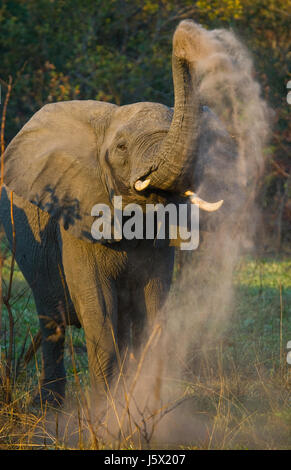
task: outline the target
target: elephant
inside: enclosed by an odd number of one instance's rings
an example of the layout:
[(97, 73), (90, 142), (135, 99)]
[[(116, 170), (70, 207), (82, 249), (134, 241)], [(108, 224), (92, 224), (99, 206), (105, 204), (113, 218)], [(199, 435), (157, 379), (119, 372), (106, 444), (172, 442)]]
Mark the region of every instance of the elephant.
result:
[[(193, 203), (210, 212), (220, 208), (222, 201), (212, 204), (197, 196), (194, 190), (201, 180), (209, 178), (207, 187), (212, 199), (214, 190), (226, 201), (221, 210), (227, 207), (227, 199), (230, 189), (219, 183), (219, 172), (226, 163), (233, 170), (236, 158), (231, 139), (214, 113), (201, 103), (198, 88), (199, 77), (195, 67), (197, 60), (187, 53), (187, 45), (194, 41), (199, 52), (199, 42), (203, 41), (203, 29), (192, 20), (184, 20), (177, 26), (173, 38), (172, 65), (175, 103), (173, 108), (157, 103), (143, 102), (120, 106), (106, 102), (74, 100), (47, 104), (34, 114), (9, 144), (4, 155), (4, 177), (0, 205), (0, 217), (11, 246), (15, 229), (15, 259), (33, 293), (42, 333), (43, 370), (41, 388), (41, 399), (53, 405), (62, 404), (65, 396), (66, 375), (64, 365), (64, 345), (66, 324), (84, 328), (87, 349), (91, 386), (101, 400), (116, 373), (117, 357), (131, 347), (138, 353), (145, 340), (147, 328), (152, 325), (166, 298), (171, 285), (176, 247), (166, 242), (156, 243), (154, 239), (112, 240), (97, 240), (92, 237), (92, 207), (99, 203), (112, 207), (113, 196), (122, 196), (124, 204), (137, 203), (144, 209), (146, 204)], [(211, 172), (212, 159), (218, 160), (219, 168)], [(12, 206), (14, 224), (10, 221)]]

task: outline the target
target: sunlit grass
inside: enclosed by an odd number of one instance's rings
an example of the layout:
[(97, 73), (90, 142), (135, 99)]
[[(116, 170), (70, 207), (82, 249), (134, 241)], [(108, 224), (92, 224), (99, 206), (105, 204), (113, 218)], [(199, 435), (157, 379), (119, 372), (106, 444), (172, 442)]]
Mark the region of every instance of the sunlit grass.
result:
[[(189, 397), (189, 423), (200, 417), (208, 431), (193, 439), (192, 445), (179, 443), (180, 447), (196, 449), (211, 449), (215, 448), (234, 449), (264, 448), (269, 449), (291, 449), (291, 406), (290, 397), (291, 385), (290, 368), (286, 360), (287, 353), (286, 349), (287, 341), (291, 339), (291, 261), (286, 259), (260, 259), (242, 258), (234, 277), (235, 294), (232, 314), (225, 334), (212, 349), (206, 358), (201, 356), (202, 366), (198, 375), (195, 369), (177, 386), (179, 393)], [(48, 436), (43, 424), (44, 415), (29, 406), (29, 398), (38, 381), (37, 369), (33, 360), (28, 368), (19, 372), (14, 389), (14, 405), (4, 406), (0, 412), (0, 448), (30, 448), (35, 446), (49, 448), (71, 448), (68, 443), (52, 434)], [(15, 319), (15, 358), (18, 355), (26, 335), (34, 335), (38, 330), (38, 321), (32, 296), (20, 271), (16, 266), (15, 270), (12, 306)], [(72, 334), (78, 369), (78, 374), (85, 392), (89, 382), (84, 335), (83, 331), (71, 328), (67, 337)], [(65, 358), (68, 380), (67, 394), (70, 400), (75, 400), (77, 392), (74, 380), (74, 373), (67, 339)], [(4, 264), (3, 275), (7, 283), (10, 270), (10, 260), (8, 256)], [(3, 313), (3, 329), (8, 328), (5, 307)], [(91, 448), (90, 440), (82, 442), (82, 448)], [(38, 445), (33, 437), (35, 433), (41, 436)], [(100, 448), (111, 447), (110, 443), (100, 443)], [(36, 359), (40, 367), (41, 360), (39, 352)], [(79, 448), (81, 444), (76, 443), (75, 448)]]
[(256, 287), (261, 289), (266, 288), (271, 288), (278, 289), (280, 285), (284, 288), (289, 289), (291, 288), (291, 259), (275, 259), (271, 258), (267, 259), (255, 259), (246, 258), (241, 261), (235, 276), (235, 285), (248, 286), (254, 288)]

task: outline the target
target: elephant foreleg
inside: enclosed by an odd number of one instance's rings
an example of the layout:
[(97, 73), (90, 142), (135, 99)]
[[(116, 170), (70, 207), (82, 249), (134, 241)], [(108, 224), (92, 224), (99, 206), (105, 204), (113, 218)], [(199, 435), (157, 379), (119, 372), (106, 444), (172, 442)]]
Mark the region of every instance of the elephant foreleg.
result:
[(97, 247), (95, 252), (91, 244), (73, 240), (73, 245), (69, 234), (63, 233), (63, 264), (67, 283), (77, 314), (85, 332), (91, 383), (91, 387), (99, 398), (105, 398), (109, 390), (109, 385), (116, 369), (117, 359), (117, 297), (115, 283), (98, 257), (102, 255), (103, 247)]
[(46, 316), (46, 310), (38, 305), (38, 311), (40, 315), (40, 324), (42, 336), (41, 347), (42, 345), (42, 364), (41, 385), (41, 389), (38, 394), (36, 400), (40, 400), (45, 406), (45, 401), (55, 406), (61, 405), (65, 396), (66, 375), (64, 363), (65, 324), (59, 321), (58, 315), (54, 318), (51, 314)]

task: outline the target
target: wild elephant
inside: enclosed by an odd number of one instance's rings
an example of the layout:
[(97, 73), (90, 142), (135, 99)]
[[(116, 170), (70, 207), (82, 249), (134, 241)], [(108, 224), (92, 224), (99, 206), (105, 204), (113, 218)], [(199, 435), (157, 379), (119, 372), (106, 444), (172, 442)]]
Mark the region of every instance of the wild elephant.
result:
[[(124, 204), (135, 203), (143, 207), (147, 204), (177, 204), (191, 200), (201, 208), (210, 211), (218, 209), (222, 203), (207, 203), (194, 194), (195, 184), (204, 177), (213, 202), (215, 189), (219, 187), (219, 198), (227, 199), (229, 188), (219, 185), (221, 172), (224, 166), (234, 168), (236, 155), (231, 151), (230, 139), (213, 113), (201, 103), (198, 87), (197, 67), (203, 47), (203, 29), (192, 21), (186, 20), (179, 24), (173, 37), (172, 63), (175, 103), (173, 109), (161, 104), (145, 102), (122, 106), (96, 101), (69, 101), (46, 105), (29, 120), (7, 147), (4, 157), (4, 186), (2, 190), (0, 216), (9, 240), (13, 244), (10, 207), (12, 191), (16, 239), (16, 260), (33, 292), (41, 327), (43, 360), (42, 399), (54, 403), (62, 401), (65, 395), (64, 342), (66, 324), (82, 326), (85, 332), (91, 380), (98, 394), (102, 395), (114, 373), (116, 362), (116, 343), (121, 354), (130, 341), (137, 350), (143, 342), (144, 327), (152, 322), (164, 302), (171, 285), (175, 248), (166, 243), (156, 245), (152, 239), (98, 241), (92, 237), (92, 207), (99, 203), (112, 207), (113, 196), (122, 196)], [(211, 159), (216, 159), (221, 167), (211, 170)]]

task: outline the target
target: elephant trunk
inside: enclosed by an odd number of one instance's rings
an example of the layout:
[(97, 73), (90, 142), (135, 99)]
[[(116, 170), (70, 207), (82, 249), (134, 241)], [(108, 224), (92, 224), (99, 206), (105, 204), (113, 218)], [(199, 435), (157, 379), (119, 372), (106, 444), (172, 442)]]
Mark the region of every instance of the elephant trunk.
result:
[(200, 107), (198, 89), (198, 80), (193, 65), (193, 56), (195, 58), (195, 54), (193, 55), (193, 41), (198, 40), (201, 28), (192, 21), (187, 20), (180, 23), (174, 35), (173, 40), (172, 68), (173, 76), (175, 101), (173, 118), (169, 131), (162, 144), (152, 166), (153, 170), (148, 177), (150, 180), (150, 186), (160, 189), (170, 191), (184, 191), (190, 187), (192, 182), (197, 151), (197, 140), (199, 129), (199, 117)]
[(199, 127), (201, 107), (199, 99), (199, 75), (197, 69), (197, 62), (209, 54), (209, 49), (205, 37), (206, 31), (194, 22), (190, 20), (185, 20), (178, 25), (173, 38), (172, 68), (173, 76), (175, 101), (173, 117), (170, 128), (160, 147), (148, 173), (135, 182), (135, 189), (140, 192), (149, 187), (169, 191), (177, 192), (190, 197), (191, 203), (196, 204), (202, 209), (210, 212), (218, 210), (222, 206), (223, 200), (213, 203), (208, 203), (197, 196), (193, 191), (189, 190), (193, 185), (195, 163), (197, 159)]

